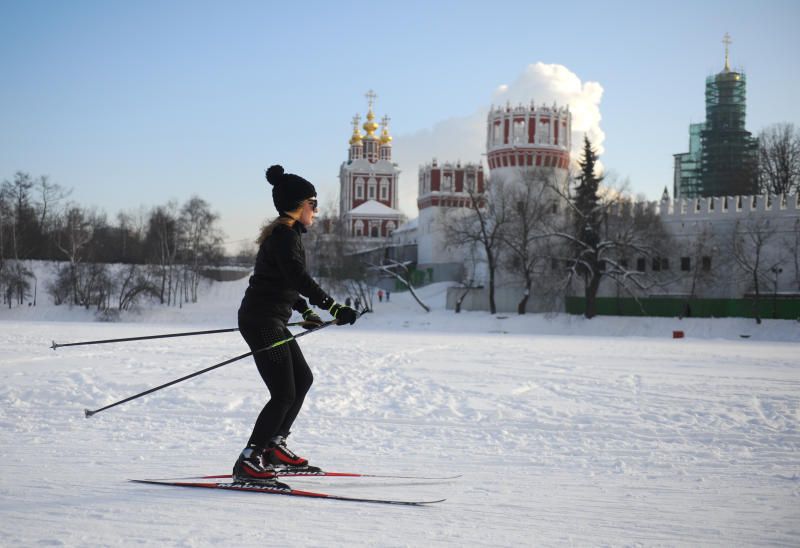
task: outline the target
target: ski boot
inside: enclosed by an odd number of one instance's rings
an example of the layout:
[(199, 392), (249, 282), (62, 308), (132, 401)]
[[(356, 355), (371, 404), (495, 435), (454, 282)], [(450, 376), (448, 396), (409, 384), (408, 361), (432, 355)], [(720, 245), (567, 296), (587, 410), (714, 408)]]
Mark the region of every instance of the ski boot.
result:
[(271, 441), (265, 452), (264, 457), (265, 463), (269, 463), (277, 472), (296, 473), (305, 473), (312, 474), (321, 472), (320, 468), (314, 466), (310, 466), (307, 459), (299, 456), (289, 449), (286, 444), (286, 440), (285, 436), (276, 436)]
[(233, 468), (232, 479), (233, 483), (254, 484), (282, 489), (289, 489), (289, 487), (277, 480), (277, 474), (273, 465), (268, 462), (266, 456), (267, 450), (251, 446), (247, 446), (240, 454)]

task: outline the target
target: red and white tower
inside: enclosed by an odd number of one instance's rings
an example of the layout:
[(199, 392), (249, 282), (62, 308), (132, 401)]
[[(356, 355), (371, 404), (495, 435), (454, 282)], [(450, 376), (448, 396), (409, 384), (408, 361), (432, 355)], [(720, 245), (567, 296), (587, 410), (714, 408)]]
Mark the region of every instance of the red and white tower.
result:
[(444, 225), (447, 221), (447, 215), (457, 209), (472, 208), (474, 199), (480, 207), (485, 199), (485, 187), (483, 167), (478, 163), (447, 162), (442, 165), (435, 158), (432, 163), (420, 167), (419, 172), (418, 206), (419, 214), (417, 229), (417, 260), (419, 269), (428, 272), (431, 281), (462, 279), (462, 267), (467, 251), (446, 242)]
[(571, 114), (568, 107), (546, 106), (536, 107), (532, 101), (530, 106), (519, 105), (513, 108), (509, 105), (490, 109), (487, 122), (487, 159), (492, 179), (499, 176), (505, 179), (517, 179), (520, 168), (553, 168), (556, 173), (566, 179), (570, 163), (571, 137)]
[(368, 240), (374, 243), (375, 239), (386, 239), (406, 218), (398, 209), (398, 184), (400, 171), (392, 161), (392, 140), (388, 127), (389, 119), (387, 115), (382, 119), (383, 130), (380, 136), (376, 135), (379, 125), (375, 121), (373, 106), (376, 95), (371, 91), (366, 94), (368, 101), (368, 111), (365, 122), (362, 127), (366, 133), (362, 135), (359, 129), (360, 115), (353, 117), (353, 133), (350, 139), (348, 160), (340, 166), (340, 211), (348, 235), (358, 239)]

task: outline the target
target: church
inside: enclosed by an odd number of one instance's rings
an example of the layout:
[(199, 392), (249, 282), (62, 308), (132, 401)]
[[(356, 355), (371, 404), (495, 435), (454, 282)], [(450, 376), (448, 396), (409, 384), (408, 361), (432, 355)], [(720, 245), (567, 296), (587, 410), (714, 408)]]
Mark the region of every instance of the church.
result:
[(360, 115), (353, 117), (353, 132), (349, 142), (348, 160), (340, 166), (340, 200), (339, 209), (346, 236), (360, 247), (371, 247), (386, 243), (393, 233), (407, 218), (398, 209), (398, 186), (400, 171), (392, 159), (392, 138), (389, 132), (389, 117), (384, 115), (380, 136), (376, 133), (380, 128), (372, 108), (377, 95), (371, 91), (366, 94), (368, 101), (368, 110), (365, 123), (360, 127)]

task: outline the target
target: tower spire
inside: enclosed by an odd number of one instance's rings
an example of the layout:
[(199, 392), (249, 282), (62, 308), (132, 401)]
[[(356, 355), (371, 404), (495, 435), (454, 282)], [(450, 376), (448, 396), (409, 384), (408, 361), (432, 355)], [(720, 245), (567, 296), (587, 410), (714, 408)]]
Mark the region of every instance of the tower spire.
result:
[(725, 46), (725, 59), (724, 72), (730, 72), (729, 57), (729, 47), (732, 42), (729, 33), (726, 32), (723, 38), (722, 42)]

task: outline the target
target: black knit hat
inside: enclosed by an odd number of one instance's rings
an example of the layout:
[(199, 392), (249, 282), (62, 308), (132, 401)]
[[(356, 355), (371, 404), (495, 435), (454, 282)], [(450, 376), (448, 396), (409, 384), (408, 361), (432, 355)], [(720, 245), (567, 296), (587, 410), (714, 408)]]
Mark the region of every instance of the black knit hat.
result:
[(274, 205), (280, 214), (297, 209), (304, 200), (317, 196), (315, 188), (312, 183), (297, 175), (284, 173), (284, 168), (280, 165), (273, 165), (266, 172), (266, 178), (273, 187), (272, 193)]

